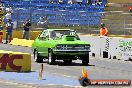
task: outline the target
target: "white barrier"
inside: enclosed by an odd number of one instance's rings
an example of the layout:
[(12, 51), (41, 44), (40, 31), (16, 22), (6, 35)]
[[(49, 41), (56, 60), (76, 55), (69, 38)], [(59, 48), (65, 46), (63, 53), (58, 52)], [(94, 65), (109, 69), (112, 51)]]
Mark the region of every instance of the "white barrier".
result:
[(99, 57), (101, 57), (101, 53), (100, 52), (101, 46), (100, 41), (101, 43), (100, 38), (100, 37), (89, 36), (87, 39), (89, 43), (90, 41), (91, 46), (91, 50), (92, 56), (94, 56), (98, 58)]
[[(129, 39), (125, 38), (113, 38), (112, 42), (117, 44), (116, 45), (116, 47), (117, 45), (116, 50), (117, 51), (115, 55), (115, 53), (111, 54), (111, 56), (116, 56), (117, 59), (121, 59), (126, 60), (132, 59), (132, 38), (127, 38)], [(113, 49), (115, 49), (114, 47)]]
[(132, 59), (132, 38), (115, 37), (110, 37), (104, 36), (100, 37), (102, 36), (87, 36), (87, 42), (88, 40), (91, 44), (91, 55), (97, 58), (104, 58), (115, 59), (128, 60)]

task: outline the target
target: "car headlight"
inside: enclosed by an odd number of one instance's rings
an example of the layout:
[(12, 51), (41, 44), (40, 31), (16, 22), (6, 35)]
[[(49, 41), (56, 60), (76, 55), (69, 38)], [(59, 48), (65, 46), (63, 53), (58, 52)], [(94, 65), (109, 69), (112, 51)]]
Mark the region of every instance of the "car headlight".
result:
[(90, 49), (90, 44), (86, 45), (85, 44), (85, 49)]
[(62, 45), (58, 45), (57, 44), (56, 49), (61, 49), (62, 47)]

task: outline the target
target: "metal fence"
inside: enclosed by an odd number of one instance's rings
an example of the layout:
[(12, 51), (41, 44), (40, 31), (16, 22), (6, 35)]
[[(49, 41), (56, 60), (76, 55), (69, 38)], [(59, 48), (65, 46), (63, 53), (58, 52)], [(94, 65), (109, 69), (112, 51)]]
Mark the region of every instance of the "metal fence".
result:
[[(49, 21), (51, 21), (51, 22), (55, 20), (56, 20), (56, 24), (49, 23), (50, 26), (55, 26), (64, 27), (69, 26), (67, 27), (72, 26), (72, 27), (74, 26), (79, 27), (77, 26), (81, 26), (85, 28), (86, 27), (95, 27), (99, 26), (101, 18), (101, 13), (95, 12), (88, 12), (87, 11), (86, 16), (83, 17), (82, 15), (84, 14), (82, 13), (79, 14), (79, 13), (76, 15), (68, 14), (70, 15), (59, 14), (59, 11), (56, 11), (56, 14), (54, 14), (52, 13), (47, 15), (46, 13), (45, 15), (46, 12), (35, 13), (35, 10), (34, 9), (30, 9), (30, 8), (26, 10), (20, 8), (18, 9), (13, 9), (12, 19), (17, 23), (17, 29), (19, 29), (23, 26), (22, 25), (26, 18), (30, 19), (33, 28), (40, 28), (43, 26), (37, 25), (37, 21), (38, 22), (40, 17), (43, 17), (48, 16)], [(66, 24), (65, 18), (66, 19), (70, 19), (67, 22), (72, 22), (70, 23), (74, 22), (73, 23), (72, 25), (68, 24)], [(60, 24), (60, 23), (64, 23), (65, 24)], [(63, 22), (64, 20), (65, 22)], [(69, 16), (71, 17), (68, 17)]]
[(132, 35), (132, 13), (127, 11), (111, 11), (107, 12), (104, 12), (102, 18), (102, 22), (104, 22), (109, 30), (114, 31), (112, 32), (117, 31), (121, 32), (122, 30), (122, 34), (125, 35), (126, 35), (126, 33), (130, 35)]

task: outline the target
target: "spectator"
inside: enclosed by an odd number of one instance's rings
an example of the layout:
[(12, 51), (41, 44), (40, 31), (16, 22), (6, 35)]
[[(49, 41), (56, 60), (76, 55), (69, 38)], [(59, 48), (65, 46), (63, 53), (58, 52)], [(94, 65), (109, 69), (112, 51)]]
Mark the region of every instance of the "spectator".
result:
[(2, 5), (0, 5), (0, 10), (3, 10), (4, 12), (5, 7)]
[(13, 19), (12, 18), (13, 11), (11, 7), (10, 8), (6, 8), (5, 11), (6, 15), (5, 13), (5, 19), (4, 17), (5, 21), (9, 19)]
[(46, 17), (48, 16), (44, 17), (44, 22), (43, 26), (46, 30), (48, 27), (48, 17)]
[(24, 27), (23, 34), (23, 39), (25, 39), (29, 40), (29, 32), (31, 24), (29, 20), (30, 19), (26, 19), (26, 20), (23, 24), (23, 29)]
[(87, 2), (90, 6), (92, 3), (92, 1), (91, 0), (87, 0)]
[(12, 13), (6, 13), (5, 17), (8, 21), (8, 19), (12, 19), (11, 14)]
[(82, 4), (82, 0), (76, 0), (77, 3), (81, 5)]
[(62, 4), (63, 4), (63, 0), (59, 0), (59, 3)]
[[(6, 44), (10, 42), (11, 42), (12, 36), (13, 24), (11, 20), (12, 19), (8, 19), (8, 22), (6, 24)], [(9, 42), (8, 39), (8, 35), (9, 37)]]
[(106, 28), (104, 23), (101, 23), (100, 36), (107, 36), (108, 32), (107, 28)]
[(36, 24), (40, 27), (42, 27), (46, 29), (48, 28), (48, 20), (47, 16), (45, 17), (40, 17), (40, 19), (38, 23)]
[(40, 17), (38, 23), (36, 24), (40, 27), (43, 25), (44, 21), (43, 17)]
[(73, 2), (74, 1), (70, 0), (68, 2), (68, 4), (73, 4)]
[(49, 3), (54, 3), (54, 0), (49, 0)]
[(101, 5), (102, 4), (102, 0), (98, 0), (99, 4)]
[(59, 0), (49, 0), (49, 3), (59, 3)]
[(3, 31), (3, 26), (1, 24), (0, 27), (0, 43), (2, 43), (2, 40), (3, 32), (2, 29)]
[(11, 13), (12, 15), (13, 11), (11, 7), (5, 9), (6, 11), (6, 13)]
[(100, 5), (99, 1), (97, 0), (95, 0), (95, 5)]

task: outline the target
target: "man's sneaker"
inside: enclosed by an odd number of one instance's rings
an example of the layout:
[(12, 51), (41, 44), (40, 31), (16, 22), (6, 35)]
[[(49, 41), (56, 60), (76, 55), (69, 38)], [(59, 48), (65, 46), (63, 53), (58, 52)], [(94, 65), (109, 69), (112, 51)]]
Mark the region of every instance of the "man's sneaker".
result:
[(7, 44), (9, 42), (7, 41), (3, 44)]

